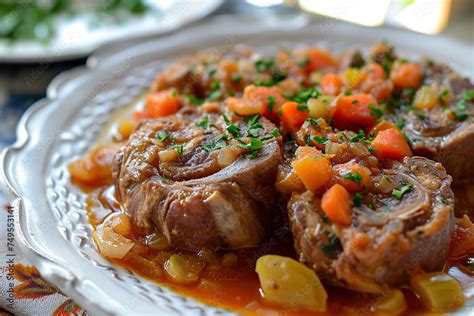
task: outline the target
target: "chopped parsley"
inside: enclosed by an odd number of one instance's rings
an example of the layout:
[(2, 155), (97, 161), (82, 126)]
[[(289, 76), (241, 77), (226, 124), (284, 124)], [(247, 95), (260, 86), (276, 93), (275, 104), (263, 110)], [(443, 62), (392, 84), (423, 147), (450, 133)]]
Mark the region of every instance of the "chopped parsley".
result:
[(461, 121), (461, 122), (466, 120), (468, 118), (468, 114), (464, 113), (460, 113), (453, 111), (452, 112), (454, 116), (455, 116), (456, 120)]
[(242, 81), (243, 77), (241, 74), (235, 73), (234, 73), (231, 78), (232, 82), (235, 83), (240, 83), (238, 82)]
[(329, 141), (328, 140), (326, 137), (322, 136), (317, 136), (313, 137), (313, 139), (316, 143), (321, 144), (325, 144)]
[(352, 93), (352, 91), (348, 89), (347, 88), (344, 92), (344, 95), (347, 96), (351, 95)]
[(325, 214), (324, 213), (321, 217), (321, 218), (324, 223), (328, 223), (329, 221), (329, 219), (327, 215)]
[(231, 124), (232, 125), (228, 125), (226, 129), (234, 138), (239, 138), (241, 137), (240, 132), (241, 132), (241, 128), (239, 126)]
[(438, 98), (438, 100), (442, 106), (445, 106), (446, 105), (444, 100), (443, 98), (449, 95), (449, 91), (447, 90), (443, 90), (443, 91), (439, 93)]
[(255, 138), (250, 138), (250, 142), (244, 145), (239, 145), (239, 147), (246, 150), (250, 150), (252, 151), (261, 149), (263, 147), (263, 143), (262, 141)]
[(272, 132), (272, 136), (275, 138), (277, 138), (279, 135), (279, 131), (276, 127)]
[(313, 88), (303, 88), (290, 98), (291, 100), (301, 104), (305, 104), (310, 98), (318, 98), (320, 94), (320, 93), (317, 89)]
[(302, 104), (298, 104), (296, 107), (297, 110), (300, 111), (309, 111), (309, 109), (307, 105)]
[(167, 140), (170, 136), (170, 133), (167, 131), (162, 131), (158, 134), (157, 139), (158, 141), (163, 142)]
[(199, 106), (203, 104), (205, 100), (197, 97), (193, 95), (186, 95), (188, 96), (184, 96), (191, 102), (191, 104)]
[(260, 150), (263, 146), (263, 141), (255, 138), (250, 138), (250, 142), (244, 145), (239, 145), (240, 148), (250, 151), (251, 152), (245, 155), (245, 156), (252, 159), (257, 157)]
[(342, 177), (356, 183), (359, 187), (360, 185), (362, 180), (363, 180), (362, 176), (358, 173), (357, 172), (353, 173), (349, 173), (351, 172), (344, 174), (343, 173)]
[(403, 118), (401, 118), (397, 120), (396, 125), (401, 131), (403, 129), (405, 124), (405, 119)]
[(341, 246), (340, 239), (333, 233), (327, 233), (328, 241), (328, 242), (329, 243), (320, 245), (320, 248), (324, 255), (329, 256), (330, 253), (335, 250)]
[(177, 149), (178, 154), (180, 157), (183, 156), (183, 152), (184, 148), (183, 150), (183, 145), (177, 145), (179, 146), (175, 146), (176, 151)]
[(413, 186), (412, 184), (402, 186), (400, 189), (393, 189), (392, 194), (392, 196), (396, 197), (397, 199), (401, 200), (404, 195), (412, 190)]
[(276, 101), (277, 101), (275, 96), (271, 96), (271, 95), (267, 97), (267, 100), (270, 114), (271, 113), (273, 113), (274, 105), (275, 107)]
[(198, 126), (202, 128), (207, 129), (209, 123), (209, 119), (208, 116), (205, 116), (204, 119), (197, 123), (197, 127)]
[(353, 198), (353, 202), (355, 206), (359, 206), (361, 205), (363, 200), (363, 196), (358, 192), (356, 192)]
[(368, 107), (370, 110), (372, 115), (374, 116), (381, 117), (384, 113), (384, 111), (380, 108), (378, 108), (374, 106), (371, 104), (369, 104)]
[(274, 60), (270, 59), (268, 60), (257, 60), (255, 63), (255, 65), (257, 72), (261, 73), (272, 68), (274, 64)]

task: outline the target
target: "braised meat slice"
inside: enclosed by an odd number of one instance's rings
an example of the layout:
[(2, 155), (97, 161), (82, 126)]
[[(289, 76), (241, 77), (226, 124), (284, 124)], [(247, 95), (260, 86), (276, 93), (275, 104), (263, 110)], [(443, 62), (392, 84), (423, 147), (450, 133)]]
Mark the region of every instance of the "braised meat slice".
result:
[[(450, 188), (451, 178), (445, 171), (441, 164), (421, 157), (407, 157), (401, 162), (393, 162), (373, 178), (375, 188), (364, 197), (364, 203), (352, 205), (351, 224), (345, 227), (331, 223), (324, 214), (321, 208), (321, 196), (307, 191), (303, 193), (294, 193), (288, 205), (289, 216), (296, 247), (300, 260), (312, 268), (331, 283), (363, 292), (378, 292), (389, 287), (407, 284), (411, 272), (419, 267), (424, 271), (436, 271), (442, 269), (447, 255), (453, 227), (453, 213), (454, 197)], [(391, 190), (402, 186), (402, 198)], [(405, 193), (403, 188), (410, 188)]]
[(281, 139), (275, 132), (275, 126), (267, 120), (258, 116), (245, 120), (235, 117), (228, 120), (226, 116), (215, 114), (202, 115), (188, 114), (177, 114), (159, 119), (143, 121), (115, 157), (113, 171), (116, 191), (126, 211), (132, 218), (136, 228), (142, 233), (160, 232), (166, 236), (171, 246), (194, 251), (207, 247), (213, 249), (232, 249), (255, 246), (261, 241), (278, 196), (274, 189), (278, 166), (282, 159), (280, 145)]
[(402, 125), (415, 155), (423, 156), (441, 162), (448, 172), (456, 182), (464, 182), (474, 179), (474, 162), (470, 157), (474, 155), (474, 85), (466, 78), (461, 77), (446, 65), (425, 61), (421, 66), (424, 79), (423, 86), (411, 95), (406, 96), (405, 100), (412, 100), (412, 107), (399, 109), (390, 119)]

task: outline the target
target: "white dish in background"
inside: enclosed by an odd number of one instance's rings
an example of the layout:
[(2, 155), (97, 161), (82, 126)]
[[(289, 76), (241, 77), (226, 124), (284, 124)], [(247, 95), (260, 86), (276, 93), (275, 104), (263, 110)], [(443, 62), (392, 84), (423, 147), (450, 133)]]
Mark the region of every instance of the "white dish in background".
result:
[[(165, 287), (153, 283), (107, 261), (98, 254), (92, 242), (91, 230), (85, 210), (85, 195), (71, 183), (66, 167), (67, 163), (83, 155), (92, 145), (114, 111), (132, 102), (145, 91), (156, 73), (174, 61), (203, 48), (216, 48), (218, 52), (224, 52), (233, 45), (243, 43), (262, 51), (283, 46), (295, 47), (299, 45), (315, 43), (336, 50), (358, 47), (365, 49), (381, 39), (390, 39), (401, 52), (418, 56), (425, 53), (438, 60), (449, 64), (460, 72), (473, 78), (471, 46), (443, 38), (435, 38), (388, 28), (368, 29), (334, 22), (306, 25), (297, 19), (286, 21), (282, 18), (274, 23), (261, 22), (258, 18), (233, 18), (227, 17), (214, 20), (180, 32), (178, 36), (170, 36), (137, 45), (115, 53), (104, 53), (92, 57), (86, 66), (69, 71), (54, 79), (48, 90), (48, 97), (35, 104), (23, 117), (19, 125), (17, 143), (5, 150), (1, 157), (4, 172), (0, 174), (6, 194), (14, 201), (17, 242), (24, 254), (39, 270), (44, 278), (53, 284), (92, 314), (109, 315), (125, 314), (130, 315), (223, 315), (231, 312), (202, 304), (191, 298), (182, 297)], [(473, 312), (474, 304), (472, 297), (457, 314)]]
[[(0, 62), (18, 63), (33, 62), (51, 62), (72, 59), (86, 56), (101, 45), (120, 40), (162, 34), (175, 30), (185, 25), (198, 20), (210, 14), (222, 4), (222, 0), (191, 1), (185, 0), (169, 0), (165, 1), (154, 0), (146, 2), (151, 8), (142, 15), (130, 15), (119, 22), (103, 22), (92, 12), (78, 14), (74, 16), (63, 15), (59, 17), (55, 29), (56, 33), (47, 44), (36, 40), (16, 40), (12, 42), (0, 37)], [(80, 5), (90, 6), (90, 0), (80, 1)]]

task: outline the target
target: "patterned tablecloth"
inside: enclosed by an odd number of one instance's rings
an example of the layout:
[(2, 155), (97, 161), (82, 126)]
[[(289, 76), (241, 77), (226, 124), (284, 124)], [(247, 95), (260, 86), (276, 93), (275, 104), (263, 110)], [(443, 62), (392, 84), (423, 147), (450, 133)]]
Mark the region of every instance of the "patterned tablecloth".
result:
[[(13, 210), (0, 191), (0, 291), (0, 315), (12, 313), (18, 315), (85, 315), (85, 311), (57, 289), (42, 279), (38, 270), (23, 257), (14, 239)], [(10, 65), (0, 65), (0, 150), (15, 141), (15, 128), (18, 120), (26, 109), (35, 101), (43, 97), (47, 84), (55, 75), (63, 70), (82, 64), (83, 60), (70, 63), (14, 66)], [(33, 85), (31, 79), (35, 78)]]

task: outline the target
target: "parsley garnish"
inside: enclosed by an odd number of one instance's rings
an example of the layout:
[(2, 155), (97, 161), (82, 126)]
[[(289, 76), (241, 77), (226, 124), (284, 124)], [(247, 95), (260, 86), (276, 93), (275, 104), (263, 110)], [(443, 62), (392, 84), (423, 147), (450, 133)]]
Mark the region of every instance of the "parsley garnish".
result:
[(328, 239), (328, 243), (326, 244), (320, 245), (320, 248), (323, 253), (327, 256), (333, 251), (340, 247), (340, 239), (335, 234), (331, 233), (327, 233)]
[(191, 104), (199, 106), (203, 104), (204, 102), (204, 100), (197, 97), (193, 95), (186, 95), (188, 96), (184, 96), (191, 102)]
[(376, 107), (371, 104), (369, 104), (368, 107), (370, 110), (372, 115), (374, 116), (381, 117), (384, 113), (382, 109)]
[(271, 95), (267, 97), (268, 104), (269, 108), (269, 112), (272, 113), (273, 113), (273, 109), (276, 103), (276, 97)]
[(170, 137), (170, 133), (167, 131), (162, 131), (158, 134), (157, 138), (160, 142), (164, 142), (166, 140)]
[(276, 138), (279, 136), (279, 131), (276, 127), (272, 132), (273, 137)]
[(209, 120), (207, 115), (206, 117), (205, 115), (204, 119), (197, 123), (198, 126), (202, 128), (207, 129)]
[(239, 145), (240, 148), (253, 151), (254, 150), (258, 150), (262, 148), (263, 144), (263, 142), (262, 141), (255, 138), (250, 138), (250, 142), (244, 145)]
[(234, 125), (230, 124), (232, 125), (228, 125), (226, 129), (234, 138), (240, 138), (241, 136), (240, 134), (241, 130), (239, 126)]
[(175, 148), (177, 151), (179, 156), (181, 157), (183, 154), (183, 145), (177, 145), (179, 146), (175, 146)]
[(344, 174), (343, 173), (342, 177), (356, 183), (359, 187), (360, 185), (362, 180), (363, 180), (362, 176), (358, 173), (357, 172), (353, 173), (349, 173), (351, 172)]
[(297, 110), (300, 111), (309, 111), (308, 106), (307, 106), (303, 104), (298, 104), (296, 107)]
[(445, 106), (446, 105), (444, 101), (443, 97), (448, 96), (449, 92), (448, 90), (443, 90), (440, 94), (439, 92), (438, 99), (439, 101), (442, 106)]
[(242, 75), (237, 73), (238, 74), (233, 74), (231, 79), (233, 83), (237, 83), (239, 82), (243, 79)]
[(271, 60), (257, 60), (255, 63), (256, 70), (260, 73), (270, 69), (274, 64), (274, 60), (270, 59)]
[(403, 129), (405, 124), (405, 119), (403, 118), (401, 118), (397, 120), (396, 125), (401, 131)]
[(400, 200), (401, 198), (402, 200), (403, 195), (411, 191), (413, 187), (413, 185), (411, 184), (410, 184), (402, 186), (400, 189), (393, 189), (392, 193), (392, 197), (393, 196)]
[(313, 137), (313, 139), (316, 143), (321, 144), (325, 144), (329, 141), (328, 140), (326, 137), (322, 136), (317, 136)]
[(363, 196), (358, 192), (354, 194), (353, 202), (355, 206), (359, 206), (361, 205), (363, 200)]
[(320, 94), (318, 90), (314, 88), (304, 88), (300, 90), (295, 94), (295, 95), (290, 98), (292, 101), (296, 101), (297, 103), (304, 104), (311, 98), (318, 98), (318, 97)]

